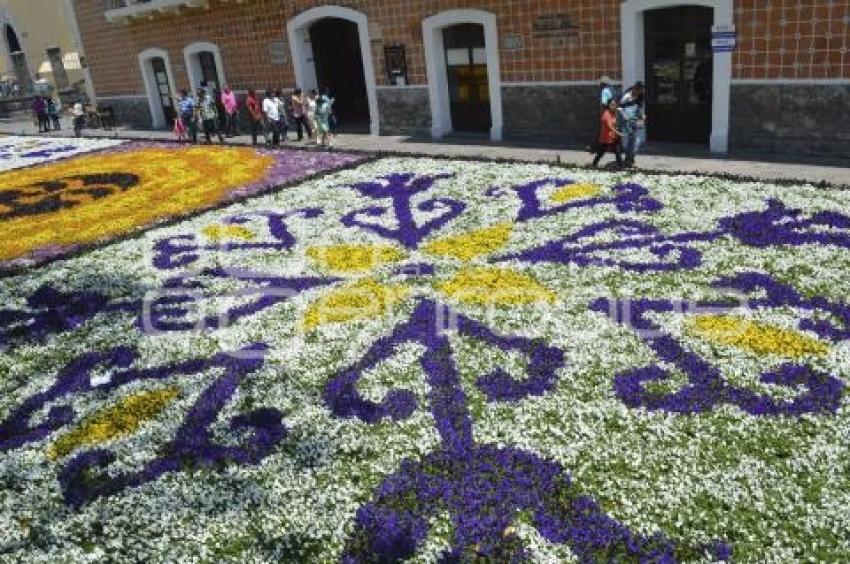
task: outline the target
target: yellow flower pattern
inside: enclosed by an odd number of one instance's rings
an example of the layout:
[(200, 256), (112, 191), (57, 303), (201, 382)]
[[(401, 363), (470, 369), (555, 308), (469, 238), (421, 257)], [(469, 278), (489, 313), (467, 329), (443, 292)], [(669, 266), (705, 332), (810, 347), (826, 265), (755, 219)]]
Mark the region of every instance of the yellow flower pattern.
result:
[(72, 196), (74, 207), (63, 207), (35, 215), (12, 217), (0, 222), (0, 260), (16, 259), (44, 247), (60, 247), (97, 242), (161, 220), (199, 210), (222, 200), (231, 191), (261, 179), (273, 163), (274, 158), (247, 148), (204, 148), (147, 147), (141, 149), (83, 156), (36, 167), (14, 170), (0, 174), (0, 194), (21, 192), (22, 187), (29, 187), (34, 197), (51, 197), (37, 195), (38, 187), (85, 176), (128, 174), (139, 177), (136, 184), (124, 190), (115, 190), (110, 194), (97, 198)]
[(203, 235), (211, 241), (218, 242), (232, 240), (252, 241), (256, 239), (255, 235), (252, 231), (245, 227), (240, 225), (221, 225), (215, 224), (205, 227), (202, 231)]
[(322, 270), (339, 273), (357, 273), (369, 271), (382, 265), (399, 261), (406, 255), (400, 250), (394, 247), (386, 245), (335, 245), (333, 246), (316, 246), (308, 248), (307, 254)]
[(48, 449), (48, 456), (53, 460), (63, 457), (81, 447), (98, 445), (119, 437), (134, 434), (145, 422), (154, 418), (164, 411), (181, 392), (175, 386), (159, 390), (141, 392), (124, 398), (114, 405), (97, 412), (84, 421), (75, 429), (57, 439)]
[(409, 289), (402, 285), (383, 285), (370, 278), (368, 278), (331, 291), (310, 304), (305, 311), (303, 318), (304, 329), (311, 330), (323, 324), (338, 323), (366, 319), (373, 319), (386, 314), (392, 306), (401, 301), (408, 295)]
[(449, 280), (438, 284), (437, 289), (448, 296), (460, 302), (471, 305), (500, 305), (519, 306), (539, 302), (551, 303), (555, 301), (556, 295), (529, 275), (508, 269), (485, 267), (476, 267), (462, 270)]
[(823, 356), (829, 353), (829, 347), (822, 342), (799, 332), (775, 327), (733, 316), (715, 315), (702, 315), (690, 320), (689, 327), (696, 335), (712, 342), (731, 346), (760, 355), (774, 355), (796, 359), (809, 356)]
[(597, 196), (602, 192), (602, 187), (596, 184), (588, 183), (580, 183), (578, 184), (572, 184), (561, 187), (551, 196), (551, 201), (556, 204), (563, 204), (575, 200)]
[(507, 244), (513, 227), (510, 223), (501, 223), (496, 225), (455, 236), (448, 237), (436, 240), (426, 245), (423, 250), (432, 255), (455, 258), (465, 262), (498, 251)]

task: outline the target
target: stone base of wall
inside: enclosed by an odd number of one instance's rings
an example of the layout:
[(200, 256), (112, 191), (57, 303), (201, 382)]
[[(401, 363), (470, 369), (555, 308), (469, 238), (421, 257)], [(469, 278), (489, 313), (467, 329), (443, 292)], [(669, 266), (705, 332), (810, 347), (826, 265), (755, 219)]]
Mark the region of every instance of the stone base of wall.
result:
[(399, 134), (430, 135), (431, 123), (431, 116), (428, 89), (427, 87), (400, 87), (396, 88), (378, 88), (377, 93), (381, 134)]
[(730, 150), (735, 151), (755, 151), (768, 153), (850, 158), (850, 94), (850, 85), (797, 85), (787, 84), (733, 85), (731, 90), (730, 113)]
[(598, 127), (598, 87), (590, 85), (534, 85), (532, 86), (503, 86), (502, 90), (505, 139), (553, 142), (564, 145), (585, 144), (596, 136)]
[(147, 97), (142, 96), (136, 97), (130, 97), (124, 96), (115, 98), (111, 98), (107, 96), (99, 97), (98, 95), (97, 102), (100, 107), (107, 106), (112, 106), (115, 113), (117, 125), (128, 126), (135, 129), (152, 129), (152, 121), (149, 103)]
[[(535, 85), (531, 86), (507, 86), (502, 88), (504, 124), (503, 137), (508, 140), (551, 142), (569, 145), (586, 143), (596, 135), (598, 86), (558, 86)], [(381, 134), (406, 134), (430, 136), (431, 120), (428, 87), (407, 87), (403, 88), (381, 88), (377, 91), (380, 116)]]

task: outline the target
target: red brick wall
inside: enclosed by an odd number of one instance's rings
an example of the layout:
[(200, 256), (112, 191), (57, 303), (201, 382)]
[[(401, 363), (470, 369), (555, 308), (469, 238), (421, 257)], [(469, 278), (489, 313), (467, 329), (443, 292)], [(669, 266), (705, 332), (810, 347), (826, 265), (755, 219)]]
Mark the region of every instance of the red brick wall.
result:
[(801, 79), (850, 78), (850, 0), (736, 0), (735, 21), (739, 37), (739, 46), (733, 57), (733, 74), (737, 78), (774, 79), (778, 78)]
[[(318, 5), (338, 3), (367, 13), (371, 25), (380, 30), (381, 41), (372, 41), (374, 65), (378, 84), (385, 84), (383, 46), (398, 42), (406, 45), (410, 83), (423, 85), (426, 80), (421, 24), (423, 18), (449, 8), (474, 7), (497, 13), (500, 42), (508, 35), (522, 36), (522, 47), (514, 50), (499, 49), (503, 81), (563, 81), (594, 80), (601, 74), (620, 76), (620, 43), (619, 0), (348, 0), (344, 2), (326, 2), (319, 0), (244, 0), (242, 4), (223, 0), (211, 0), (210, 10), (190, 9), (178, 15), (156, 15), (151, 19), (128, 24), (109, 24), (103, 16), (104, 0), (75, 0), (78, 21), (98, 95), (139, 94), (144, 92), (137, 54), (150, 46), (168, 50), (178, 88), (187, 85), (182, 48), (193, 41), (210, 41), (220, 47), (228, 81), (237, 89), (291, 86), (294, 80), (292, 65), (269, 65), (268, 42), (286, 39), (286, 22), (300, 11)], [(739, 35), (739, 47), (732, 60), (735, 78), (769, 79), (850, 78), (850, 0), (736, 0), (735, 20)], [(569, 13), (577, 29), (567, 37), (536, 37), (532, 26), (539, 15)]]

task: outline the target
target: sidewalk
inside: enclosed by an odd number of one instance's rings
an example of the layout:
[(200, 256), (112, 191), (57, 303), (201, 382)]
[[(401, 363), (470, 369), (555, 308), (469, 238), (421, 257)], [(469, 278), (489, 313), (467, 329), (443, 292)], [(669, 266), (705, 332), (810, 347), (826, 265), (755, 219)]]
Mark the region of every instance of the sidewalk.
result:
[[(654, 149), (650, 146), (645, 154), (639, 155), (638, 163), (640, 168), (653, 171), (738, 176), (767, 181), (782, 180), (850, 186), (850, 161), (828, 160), (799, 157), (793, 162), (783, 161), (784, 156), (756, 155), (736, 155), (729, 157), (712, 155), (708, 150), (690, 147), (677, 148), (663, 147)], [(591, 160), (590, 155), (583, 151), (505, 143), (495, 144), (475, 139), (449, 139), (439, 142), (403, 136), (373, 136), (362, 134), (341, 134), (334, 145), (336, 149), (376, 153), (395, 153), (449, 157), (500, 159), (536, 162), (558, 162), (569, 165), (586, 166)], [(83, 132), (85, 137), (113, 137), (142, 140), (174, 140), (170, 131), (137, 130), (120, 127), (111, 131), (87, 129)], [(36, 128), (30, 120), (0, 119), (0, 133), (18, 135), (38, 135)], [(58, 136), (71, 136), (70, 119), (64, 119), (65, 130), (41, 135)], [(250, 136), (242, 135), (227, 140), (233, 144), (250, 144)], [(288, 147), (311, 147), (290, 141)]]

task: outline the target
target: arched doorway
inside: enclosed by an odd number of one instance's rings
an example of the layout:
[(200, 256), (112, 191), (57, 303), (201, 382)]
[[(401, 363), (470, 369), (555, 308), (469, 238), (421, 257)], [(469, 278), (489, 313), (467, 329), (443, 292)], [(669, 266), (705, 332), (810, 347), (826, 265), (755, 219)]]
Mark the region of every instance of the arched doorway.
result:
[(359, 36), (356, 24), (350, 21), (338, 18), (326, 18), (313, 23), (309, 28), (309, 35), (312, 48), (317, 84), (321, 87), (328, 87), (336, 99), (334, 110), (343, 130), (369, 132), (369, 106), (361, 51), (359, 47)]
[(440, 138), (454, 131), (488, 131), (491, 140), (501, 141), (503, 124), (498, 39), (495, 14), (480, 10), (461, 9), (442, 12), (422, 21), (432, 120), (432, 137)]
[(226, 82), (224, 67), (220, 50), (217, 45), (207, 42), (196, 42), (184, 47), (184, 59), (190, 86), (194, 91), (202, 85), (213, 89), (222, 87)]
[(328, 85), (337, 98), (336, 111), (343, 128), (348, 129), (360, 125), (362, 130), (377, 135), (379, 131), (376, 86), (368, 30), (368, 21), (366, 15), (353, 9), (330, 5), (317, 7), (298, 14), (288, 22), (287, 29), (297, 85), (306, 90)]
[(176, 115), (176, 109), (174, 105), (174, 81), (168, 53), (161, 49), (151, 48), (139, 54), (139, 61), (150, 108), (152, 127), (157, 128), (170, 127)]
[(657, 140), (707, 142), (713, 152), (728, 152), (732, 52), (712, 52), (711, 43), (712, 26), (733, 30), (733, 0), (625, 0), (621, 5), (623, 82), (625, 88), (639, 80), (646, 82), (648, 87), (649, 134)]

